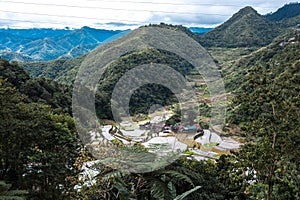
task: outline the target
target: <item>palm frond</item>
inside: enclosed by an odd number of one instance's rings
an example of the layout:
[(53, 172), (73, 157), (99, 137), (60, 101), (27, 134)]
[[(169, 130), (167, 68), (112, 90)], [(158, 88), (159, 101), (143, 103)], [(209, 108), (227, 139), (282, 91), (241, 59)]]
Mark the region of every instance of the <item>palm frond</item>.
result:
[(128, 174), (127, 172), (121, 171), (117, 170), (119, 171), (114, 171), (107, 173), (101, 177), (102, 180), (107, 181), (114, 179), (115, 180), (121, 180), (124, 176)]
[(189, 190), (178, 196), (173, 200), (184, 200), (188, 195), (201, 188), (201, 186), (195, 186), (197, 187), (190, 189), (192, 190)]
[(158, 173), (168, 175), (170, 177), (174, 180), (176, 181), (180, 180), (190, 184), (191, 186), (195, 186), (194, 185), (190, 177), (186, 175), (176, 171), (172, 170), (165, 170), (161, 171)]
[(150, 190), (151, 192), (151, 196), (157, 199), (164, 200), (173, 200), (172, 195), (169, 189), (167, 184), (159, 178), (152, 178), (150, 182), (149, 181), (149, 185), (152, 185)]

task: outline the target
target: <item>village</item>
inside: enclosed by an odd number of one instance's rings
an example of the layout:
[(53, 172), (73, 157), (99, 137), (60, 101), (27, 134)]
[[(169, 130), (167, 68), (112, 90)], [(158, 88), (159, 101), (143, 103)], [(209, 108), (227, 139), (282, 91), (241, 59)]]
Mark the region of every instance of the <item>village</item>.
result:
[(172, 116), (172, 112), (168, 111), (160, 111), (162, 112), (157, 112), (151, 116), (150, 120), (145, 120), (133, 122), (134, 121), (123, 121), (119, 124), (109, 124), (102, 126), (100, 132), (92, 131), (90, 133), (91, 137), (90, 147), (97, 149), (98, 146), (109, 143), (119, 146), (124, 146), (128, 147), (138, 145), (144, 148), (149, 152), (157, 154), (163, 154), (169, 152), (176, 152), (180, 151), (182, 156), (199, 160), (216, 159), (222, 154), (228, 154), (232, 151), (237, 151), (240, 147), (241, 143), (229, 137), (221, 137), (213, 131), (208, 129), (204, 129), (197, 123), (186, 126), (184, 126), (180, 123), (170, 124), (164, 122)]
[[(231, 151), (238, 151), (242, 144), (230, 137), (222, 137), (213, 131), (208, 129), (204, 129), (198, 124), (193, 124), (188, 126), (184, 126), (179, 123), (171, 124), (167, 124), (165, 123), (174, 113), (170, 111), (162, 110), (149, 115), (150, 119), (138, 121), (123, 121), (119, 124), (114, 123), (103, 125), (100, 131), (90, 131), (91, 142), (85, 146), (93, 149), (94, 155), (97, 155), (98, 150), (102, 156), (106, 152), (112, 150), (111, 145), (121, 148), (137, 147), (147, 151), (147, 153), (153, 154), (159, 157), (163, 157), (169, 154), (176, 153), (188, 159), (194, 159), (198, 161), (205, 160), (216, 160), (221, 154), (230, 154)], [(95, 178), (99, 172), (92, 167), (98, 163), (105, 163), (107, 158), (110, 163), (111, 159), (104, 156), (102, 161), (99, 157), (94, 161), (85, 162), (82, 167), (83, 172), (81, 173), (80, 180), (84, 182), (84, 185), (89, 186), (95, 184)], [(74, 189), (79, 189), (83, 186), (77, 185)], [(134, 161), (133, 164), (137, 164), (139, 163)]]
[[(149, 152), (157, 154), (164, 154), (168, 152), (181, 152), (181, 155), (192, 159), (201, 160), (216, 159), (222, 154), (228, 154), (232, 151), (236, 151), (240, 148), (241, 143), (230, 137), (220, 137), (220, 128), (214, 127), (204, 129), (199, 123), (199, 121), (208, 121), (209, 118), (202, 116), (193, 123), (182, 125), (180, 120), (169, 120), (173, 117), (174, 119), (176, 107), (181, 109), (189, 105), (187, 101), (186, 104), (177, 105), (173, 105), (170, 107), (162, 107), (159, 105), (152, 105), (147, 115), (143, 115), (143, 117), (133, 117), (135, 120), (123, 118), (119, 123), (113, 122), (109, 122), (102, 126), (100, 130), (96, 130), (90, 131), (91, 138), (89, 146), (97, 149), (97, 146), (109, 143), (112, 143), (116, 145), (129, 147), (135, 145), (145, 148)], [(193, 87), (199, 102), (210, 104), (213, 102), (223, 103), (224, 99), (223, 97), (210, 97), (206, 87), (206, 83), (201, 75), (194, 71), (191, 71), (186, 77), (189, 85)]]

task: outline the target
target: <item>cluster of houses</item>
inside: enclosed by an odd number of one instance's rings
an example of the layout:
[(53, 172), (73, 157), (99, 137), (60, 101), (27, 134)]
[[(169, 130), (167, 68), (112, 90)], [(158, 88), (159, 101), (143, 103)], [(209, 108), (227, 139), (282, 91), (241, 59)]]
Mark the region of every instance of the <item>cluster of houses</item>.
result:
[(161, 122), (162, 123), (156, 123), (146, 122), (148, 123), (140, 124), (139, 127), (142, 130), (151, 130), (158, 133), (159, 132), (163, 132), (168, 133), (166, 132), (172, 133), (170, 132), (177, 133), (203, 133), (203, 130), (199, 124), (196, 124), (185, 126), (180, 123), (177, 123), (173, 125), (169, 125)]

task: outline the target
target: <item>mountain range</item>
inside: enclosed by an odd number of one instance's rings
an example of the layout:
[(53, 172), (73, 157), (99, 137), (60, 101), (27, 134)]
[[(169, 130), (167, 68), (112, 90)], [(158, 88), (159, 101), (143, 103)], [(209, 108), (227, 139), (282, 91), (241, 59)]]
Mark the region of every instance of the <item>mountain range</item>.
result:
[[(68, 59), (77, 57), (87, 53), (104, 43), (114, 40), (130, 32), (132, 30), (114, 30), (96, 29), (88, 27), (83, 27), (79, 29), (72, 30), (68, 29), (51, 29), (47, 28), (19, 29), (0, 29), (0, 57), (10, 60), (23, 61), (46, 61), (58, 59)], [(202, 34), (212, 29), (213, 28), (206, 28), (192, 27), (189, 29), (198, 34)]]
[[(88, 27), (83, 28), (74, 30), (67, 29), (0, 29), (0, 57), (10, 60), (23, 61), (47, 61), (59, 59), (64, 60), (81, 56), (87, 53), (104, 43), (119, 38), (132, 30), (120, 31), (122, 30), (108, 30), (96, 29)], [(251, 7), (247, 6), (236, 13), (228, 20), (221, 25), (213, 29), (207, 28), (192, 27), (188, 28), (181, 26), (175, 26), (187, 34), (205, 47), (224, 47), (228, 48), (241, 47), (261, 47), (269, 44), (278, 36), (300, 27), (300, 3), (291, 3), (279, 8), (276, 12), (265, 15), (261, 15)], [(170, 25), (162, 24), (160, 26), (168, 26)]]
[(111, 37), (116, 38), (120, 37), (129, 32), (130, 30), (123, 31), (119, 30), (114, 31), (112, 30), (108, 30), (96, 29), (88, 27), (84, 27), (76, 30), (46, 29), (0, 29), (0, 56), (9, 60), (26, 61), (44, 61), (53, 60), (59, 58), (72, 58), (80, 56), (92, 50), (99, 45), (110, 40)]

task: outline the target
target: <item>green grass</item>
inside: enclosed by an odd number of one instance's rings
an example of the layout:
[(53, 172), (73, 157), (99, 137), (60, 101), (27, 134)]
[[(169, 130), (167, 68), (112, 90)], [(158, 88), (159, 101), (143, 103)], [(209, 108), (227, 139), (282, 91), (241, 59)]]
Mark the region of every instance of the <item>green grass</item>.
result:
[(204, 147), (207, 148), (211, 148), (218, 145), (218, 143), (216, 142), (210, 142), (212, 143), (208, 143), (204, 144)]

